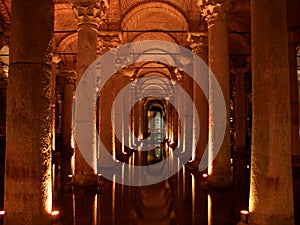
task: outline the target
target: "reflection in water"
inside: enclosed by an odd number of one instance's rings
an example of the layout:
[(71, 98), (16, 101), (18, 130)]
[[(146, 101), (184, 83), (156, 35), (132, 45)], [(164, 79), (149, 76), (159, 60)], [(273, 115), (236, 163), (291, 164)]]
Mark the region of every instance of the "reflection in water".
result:
[(72, 187), (73, 193), (68, 190), (62, 194), (61, 214), (61, 224), (68, 225), (119, 225), (123, 224), (134, 225), (208, 225), (228, 225), (237, 223), (238, 221), (234, 219), (233, 193), (231, 189), (207, 189), (203, 183), (203, 178), (201, 173), (191, 173), (190, 169), (185, 168), (167, 180), (153, 185), (138, 187), (125, 186), (111, 181), (105, 180), (101, 192), (95, 187), (84, 188), (78, 187)]
[(208, 225), (212, 225), (212, 200), (210, 195), (208, 195)]
[(173, 206), (172, 192), (170, 189), (169, 181), (165, 181), (154, 185), (146, 186), (137, 188), (137, 192), (135, 198), (135, 206), (133, 210), (133, 220), (135, 225), (144, 224), (156, 224), (167, 225), (174, 224), (175, 216)]

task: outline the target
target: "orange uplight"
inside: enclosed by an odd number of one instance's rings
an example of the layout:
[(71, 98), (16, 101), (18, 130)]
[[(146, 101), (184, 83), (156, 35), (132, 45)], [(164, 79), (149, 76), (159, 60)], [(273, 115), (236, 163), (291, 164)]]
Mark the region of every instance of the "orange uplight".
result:
[(60, 214), (60, 212), (58, 211), (52, 211), (51, 214), (52, 216), (56, 216)]
[(249, 211), (245, 210), (241, 210), (240, 213), (244, 215), (248, 215), (249, 213)]
[(244, 224), (248, 224), (248, 221), (249, 211), (245, 210), (241, 210), (240, 212), (241, 216), (241, 222)]

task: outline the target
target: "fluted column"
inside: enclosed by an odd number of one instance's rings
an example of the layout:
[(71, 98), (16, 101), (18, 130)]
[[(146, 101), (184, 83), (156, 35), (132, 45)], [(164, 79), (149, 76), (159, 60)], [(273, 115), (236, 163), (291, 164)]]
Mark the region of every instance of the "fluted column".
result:
[[(199, 86), (195, 80), (192, 86), (194, 86), (193, 93), (194, 104), (195, 104), (197, 110), (194, 114), (194, 119), (196, 115), (195, 113), (198, 113), (198, 116), (200, 124), (200, 134), (197, 145), (193, 160), (193, 167), (198, 168), (200, 162), (206, 147), (208, 143), (208, 102), (204, 93)], [(189, 39), (190, 45), (192, 52), (199, 56), (205, 63), (208, 63), (208, 58), (207, 33), (189, 33)], [(196, 61), (194, 59), (194, 76), (199, 76), (201, 84), (207, 84), (208, 89), (208, 71), (196, 71), (199, 66), (195, 65)], [(196, 135), (196, 131), (192, 134)], [(195, 118), (194, 120), (194, 126), (195, 124)], [(194, 139), (195, 141), (195, 136)]]
[[(230, 96), (229, 73), (229, 64), (228, 41), (228, 30), (227, 13), (229, 9), (228, 2), (205, 0), (207, 1), (200, 1), (200, 8), (202, 15), (206, 19), (208, 27), (208, 65), (216, 78), (222, 90), (226, 105), (227, 118), (226, 125), (226, 130), (223, 142), (221, 147), (211, 166), (208, 168), (209, 172), (209, 183), (214, 186), (227, 186), (231, 184), (231, 176), (230, 155), (231, 157), (230, 146), (229, 121), (230, 110), (229, 105)], [(219, 122), (212, 116), (214, 111), (219, 107), (215, 103), (214, 95), (211, 82), (209, 79), (209, 137), (210, 159), (218, 150), (215, 145), (216, 141), (213, 139), (220, 138), (213, 134), (217, 132)]]
[(52, 0), (46, 0), (42, 1), (36, 0), (14, 0), (12, 3), (12, 19), (10, 43), (10, 57), (9, 80), (7, 95), (7, 135), (5, 181), (5, 212), (4, 225), (26, 224), (37, 225), (49, 225), (52, 206), (51, 165), (51, 58), (53, 27), (53, 20), (54, 4)]
[(294, 225), (292, 169), (291, 160), (291, 119), (289, 71), (286, 11), (285, 0), (251, 0), (252, 56), (253, 120), (252, 138), (251, 177), (249, 211), (250, 209), (249, 225)]
[[(100, 0), (87, 0), (83, 1), (76, 1), (73, 3), (73, 7), (76, 19), (78, 20), (78, 39), (77, 62), (77, 75), (76, 80), (78, 84), (85, 71), (96, 58), (97, 56), (97, 45), (98, 27), (104, 18), (105, 14), (105, 10), (107, 6), (106, 1)], [(94, 185), (96, 182), (96, 145), (96, 111), (94, 116), (95, 124), (92, 128), (86, 130), (86, 134), (88, 138), (92, 140), (86, 143), (91, 143), (89, 159), (89, 163), (87, 163), (81, 154), (78, 148), (76, 146), (75, 153), (75, 175), (73, 180), (76, 185), (84, 186), (89, 185)], [(96, 101), (89, 104), (96, 104)], [(91, 96), (91, 99), (94, 99), (94, 96)]]

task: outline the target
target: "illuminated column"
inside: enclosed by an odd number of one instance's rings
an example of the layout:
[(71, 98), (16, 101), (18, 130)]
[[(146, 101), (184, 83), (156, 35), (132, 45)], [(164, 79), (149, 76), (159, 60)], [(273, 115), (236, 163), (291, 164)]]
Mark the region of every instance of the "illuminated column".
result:
[(64, 224), (69, 224), (73, 223), (73, 213), (72, 198), (72, 194), (69, 190), (69, 184), (70, 180), (69, 175), (72, 174), (71, 160), (73, 153), (74, 147), (72, 141), (72, 118), (73, 98), (75, 86), (75, 81), (76, 75), (75, 71), (62, 71), (61, 73), (64, 80), (63, 108), (63, 126), (62, 130), (63, 136), (63, 146), (60, 157), (61, 163), (61, 179), (62, 187), (60, 191), (61, 195), (61, 217)]
[(12, 3), (12, 23), (10, 41), (10, 59), (9, 80), (7, 96), (7, 136), (6, 157), (5, 180), (5, 212), (4, 225), (26, 224), (37, 225), (49, 225), (52, 206), (51, 169), (51, 65), (51, 44), (53, 32), (53, 19), (54, 5), (52, 0), (47, 0), (43, 1), (33, 0), (24, 1), (20, 0), (14, 0)]
[(293, 32), (289, 32), (289, 56), (290, 80), (291, 108), (291, 134), (292, 152), (293, 158), (297, 164), (300, 164), (300, 149), (299, 128), (299, 114), (298, 93), (298, 88), (297, 67), (297, 55), (296, 48), (297, 46), (295, 40), (294, 34)]
[[(221, 2), (217, 3), (214, 1), (209, 0), (199, 6), (204, 17), (206, 18), (208, 26), (208, 60), (210, 68), (217, 80), (222, 90), (226, 105), (227, 119), (225, 136), (221, 147), (217, 155), (209, 168), (209, 183), (214, 186), (227, 186), (231, 184), (231, 172), (230, 159), (231, 155), (230, 148), (229, 120), (230, 112), (229, 104), (230, 96), (229, 73), (229, 64), (228, 41), (228, 30), (227, 14), (229, 6)], [(218, 130), (219, 121), (212, 116), (215, 111), (219, 107), (214, 103), (217, 101), (214, 97), (214, 91), (211, 86), (211, 82), (209, 79), (209, 145), (211, 158), (219, 150), (215, 147), (216, 142), (215, 138), (220, 138), (214, 135)]]
[(64, 186), (68, 184), (68, 179), (69, 181), (68, 175), (72, 174), (71, 165), (71, 158), (73, 154), (72, 137), (72, 118), (73, 98), (75, 85), (75, 81), (76, 73), (73, 71), (63, 71), (62, 74), (64, 78), (64, 87), (63, 110), (63, 148), (61, 154), (61, 158), (62, 181), (62, 185)]
[[(117, 75), (108, 80), (105, 84), (100, 91), (98, 98), (98, 107), (97, 112), (98, 128), (99, 126), (98, 133), (101, 138), (101, 142), (103, 145), (98, 144), (98, 148), (101, 153), (101, 148), (105, 147), (105, 149), (112, 155), (107, 155), (105, 156), (100, 154), (101, 159), (98, 167), (105, 168), (113, 167), (114, 166), (112, 162), (111, 157), (115, 160), (118, 155), (118, 158), (121, 154), (117, 151), (120, 147), (120, 143), (115, 136), (112, 125), (115, 121), (115, 116), (117, 112), (111, 107), (118, 92), (117, 90), (122, 89), (122, 85), (121, 74), (117, 74)], [(97, 49), (103, 54), (114, 48), (118, 47), (121, 42), (118, 32), (108, 32), (100, 31), (98, 39), (98, 44)], [(106, 69), (106, 64), (98, 65), (102, 71)], [(101, 77), (99, 76), (97, 82), (101, 82)], [(99, 170), (98, 173), (102, 173)], [(116, 83), (116, 78), (118, 80)]]
[[(107, 6), (102, 0), (87, 0), (83, 1), (74, 2), (73, 7), (75, 14), (76, 19), (78, 20), (78, 40), (77, 63), (77, 76), (76, 80), (78, 84), (85, 71), (96, 58), (97, 56), (97, 37), (98, 33), (97, 29), (103, 18), (105, 14), (105, 10)], [(92, 128), (86, 130), (86, 134), (91, 140), (90, 152), (90, 156), (89, 163), (94, 165), (89, 165), (82, 156), (78, 148), (76, 146), (75, 153), (75, 176), (73, 180), (75, 184), (81, 186), (92, 185), (96, 183), (96, 175), (95, 177), (96, 169), (96, 111), (94, 117), (95, 122), (95, 126), (91, 127)], [(96, 101), (90, 103), (96, 105)], [(94, 95), (90, 97), (93, 99)]]
[(249, 211), (250, 209), (249, 224), (254, 225), (294, 225), (292, 169), (291, 160), (291, 127), (290, 104), (290, 93), (289, 70), (286, 13), (285, 0), (251, 0), (252, 56), (253, 120), (252, 138), (251, 177)]
[[(52, 143), (52, 150), (55, 150), (55, 115), (56, 93), (56, 80), (57, 66), (61, 59), (58, 55), (53, 53), (52, 56), (52, 71), (51, 90), (51, 119), (52, 123), (51, 127)], [(53, 37), (52, 46), (54, 52), (55, 44), (55, 40)]]
[[(204, 96), (204, 90), (202, 90), (194, 80), (194, 103), (196, 106), (200, 123), (200, 134), (197, 147), (196, 146), (196, 151), (194, 154), (193, 163), (193, 167), (197, 168), (200, 162), (206, 147), (208, 143), (208, 102), (205, 95)], [(189, 36), (190, 46), (193, 52), (197, 55), (206, 63), (208, 63), (207, 34), (205, 33), (191, 33)], [(196, 71), (198, 65), (194, 65), (194, 76), (199, 76), (201, 84), (207, 84), (208, 89), (208, 71)], [(194, 130), (194, 136), (196, 133)], [(193, 62), (196, 63), (196, 61)], [(194, 122), (195, 124), (195, 119)]]

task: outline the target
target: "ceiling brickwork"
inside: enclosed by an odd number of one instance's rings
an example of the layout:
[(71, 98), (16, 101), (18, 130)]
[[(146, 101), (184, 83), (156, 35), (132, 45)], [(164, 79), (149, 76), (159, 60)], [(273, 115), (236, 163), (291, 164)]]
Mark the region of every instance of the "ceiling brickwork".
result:
[[(200, 11), (196, 0), (110, 0), (106, 15), (107, 19), (99, 26), (99, 34), (113, 32), (113, 36), (119, 36), (123, 43), (135, 41), (154, 39), (172, 42), (188, 47), (189, 43), (187, 41), (189, 32), (195, 33), (206, 30), (206, 22), (202, 19)], [(251, 53), (250, 0), (235, 0), (234, 6), (230, 11), (228, 19), (229, 49), (231, 60), (236, 62), (240, 66), (246, 63)], [(68, 60), (72, 61), (71, 65), (76, 63), (77, 42), (76, 34), (77, 30), (77, 24), (72, 7), (72, 1), (64, 0), (55, 0), (55, 24), (54, 22), (55, 35), (56, 53), (61, 54), (66, 64), (71, 63)], [(300, 44), (300, 0), (287, 0), (287, 12), (288, 30), (294, 32), (297, 43)], [(1, 45), (9, 44), (9, 40), (11, 13), (11, 0), (0, 0), (0, 15), (1, 31), (0, 35)]]

